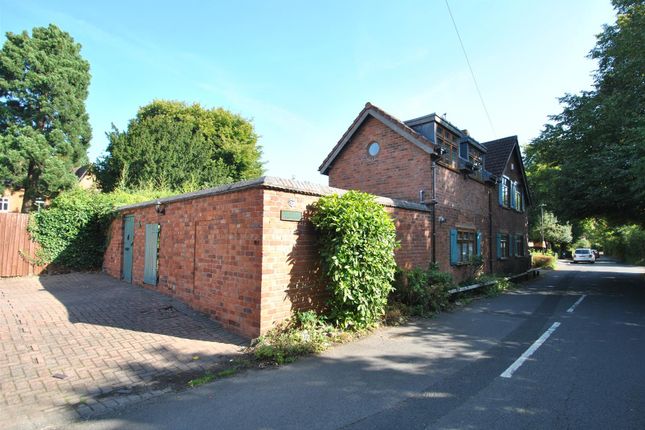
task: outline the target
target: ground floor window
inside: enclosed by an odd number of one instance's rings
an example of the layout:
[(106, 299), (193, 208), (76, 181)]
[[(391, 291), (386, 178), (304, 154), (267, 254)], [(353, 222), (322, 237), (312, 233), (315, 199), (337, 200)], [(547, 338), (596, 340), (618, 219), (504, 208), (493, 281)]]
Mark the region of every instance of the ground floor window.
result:
[(524, 240), (524, 236), (522, 235), (516, 235), (515, 238), (515, 255), (518, 256), (524, 256), (525, 252), (524, 247), (525, 249)]
[(450, 248), (451, 265), (470, 263), (473, 258), (481, 254), (481, 233), (474, 230), (453, 228), (451, 231), (451, 250)]
[(497, 238), (497, 252), (498, 258), (508, 258), (510, 255), (510, 245), (509, 234), (505, 233), (498, 233)]
[(475, 254), (475, 231), (462, 231), (458, 230), (457, 243), (459, 258), (458, 262), (468, 262)]
[(0, 197), (0, 212), (7, 212), (9, 209), (9, 198), (7, 197)]

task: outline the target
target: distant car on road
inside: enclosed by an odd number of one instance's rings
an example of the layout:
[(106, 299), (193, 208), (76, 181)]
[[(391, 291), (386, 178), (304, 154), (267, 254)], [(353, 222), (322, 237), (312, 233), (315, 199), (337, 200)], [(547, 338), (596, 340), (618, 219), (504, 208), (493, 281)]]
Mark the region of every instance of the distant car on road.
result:
[(584, 262), (595, 263), (596, 257), (592, 250), (588, 248), (579, 248), (574, 251), (573, 256), (573, 263)]

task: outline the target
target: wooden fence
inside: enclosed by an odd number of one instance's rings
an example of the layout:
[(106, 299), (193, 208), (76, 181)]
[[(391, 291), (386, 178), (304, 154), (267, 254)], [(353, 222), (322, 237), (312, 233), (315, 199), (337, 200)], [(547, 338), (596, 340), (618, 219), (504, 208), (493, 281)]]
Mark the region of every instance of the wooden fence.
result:
[(38, 274), (43, 271), (43, 267), (36, 266), (21, 254), (27, 255), (33, 258), (37, 249), (37, 244), (31, 240), (27, 228), (29, 220), (29, 215), (20, 213), (0, 213), (0, 277), (24, 276)]

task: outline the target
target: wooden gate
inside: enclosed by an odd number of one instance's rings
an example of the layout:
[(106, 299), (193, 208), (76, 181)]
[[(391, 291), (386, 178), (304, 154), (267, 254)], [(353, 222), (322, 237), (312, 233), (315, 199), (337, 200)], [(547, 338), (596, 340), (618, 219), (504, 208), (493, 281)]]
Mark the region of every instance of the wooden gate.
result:
[(24, 276), (38, 274), (43, 270), (43, 267), (35, 266), (26, 256), (33, 258), (37, 249), (37, 244), (31, 240), (27, 228), (29, 220), (29, 215), (21, 213), (0, 213), (0, 277)]

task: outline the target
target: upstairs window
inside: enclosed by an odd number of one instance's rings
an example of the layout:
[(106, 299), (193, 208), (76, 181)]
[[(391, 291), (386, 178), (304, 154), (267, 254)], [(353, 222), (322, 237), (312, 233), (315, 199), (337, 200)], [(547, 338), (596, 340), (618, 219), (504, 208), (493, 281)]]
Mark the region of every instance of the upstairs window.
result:
[(504, 207), (510, 207), (511, 199), (511, 182), (509, 178), (503, 177), (499, 185), (499, 204)]
[(520, 212), (524, 212), (524, 197), (523, 193), (520, 188), (519, 184), (516, 183), (514, 189), (515, 187), (515, 209)]
[(8, 212), (9, 208), (9, 197), (1, 197), (0, 200), (0, 212)]
[(443, 149), (444, 153), (442, 157), (443, 162), (447, 164), (452, 167), (456, 167), (458, 165), (459, 151), (458, 147), (456, 143), (456, 135), (445, 129), (440, 126), (437, 126), (437, 143), (439, 147)]

